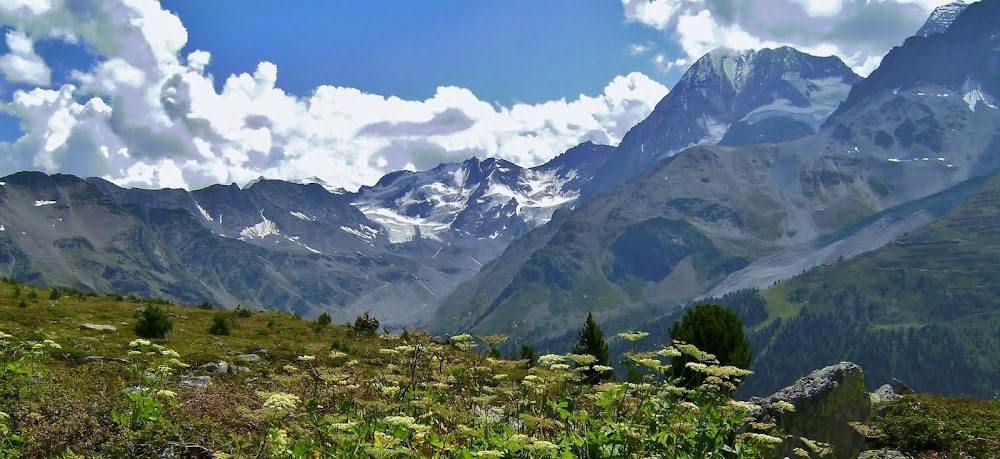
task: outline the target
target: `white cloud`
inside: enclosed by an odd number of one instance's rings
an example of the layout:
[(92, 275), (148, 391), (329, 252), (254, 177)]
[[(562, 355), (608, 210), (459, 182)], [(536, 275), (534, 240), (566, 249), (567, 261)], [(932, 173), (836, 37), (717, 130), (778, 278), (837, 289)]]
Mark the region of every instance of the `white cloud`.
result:
[(40, 56), (35, 53), (32, 40), (24, 32), (17, 30), (11, 30), (6, 35), (6, 43), (11, 52), (0, 57), (0, 71), (8, 81), (45, 86), (50, 85), (51, 75), (51, 70)]
[(646, 116), (668, 89), (640, 72), (614, 78), (601, 93), (535, 104), (492, 105), (463, 87), (441, 87), (426, 100), (410, 100), (367, 93), (354, 88), (320, 86), (305, 98), (289, 94), (278, 87), (279, 68), (271, 62), (262, 62), (251, 72), (227, 76), (218, 92), (208, 68), (212, 54), (200, 50), (181, 56), (188, 34), (180, 20), (153, 0), (120, 0), (96, 4), (96, 10), (82, 12), (57, 1), (50, 9), (19, 9), (14, 13), (0, 11), (0, 20), (36, 34), (59, 30), (58, 38), (78, 40), (105, 57), (92, 68), (73, 71), (72, 82), (54, 89), (17, 90), (6, 108), (21, 118), (27, 133), (5, 152), (12, 160), (7, 167), (99, 175), (123, 185), (162, 187), (194, 187), (211, 183), (248, 182), (260, 176), (293, 180), (317, 177), (330, 184), (350, 188), (373, 183), (390, 170), (434, 167), (438, 162), (462, 160), (472, 155), (501, 157), (526, 166), (539, 164), (586, 140), (616, 144), (629, 129)]
[(625, 20), (643, 24), (664, 33), (666, 38), (680, 47), (682, 55), (654, 59), (654, 65), (662, 71), (675, 70), (678, 58), (691, 62), (712, 49), (722, 46), (740, 50), (788, 45), (813, 55), (837, 55), (862, 76), (870, 73), (891, 47), (899, 44), (915, 32), (934, 8), (952, 0), (769, 0), (765, 7), (749, 0), (622, 0)]

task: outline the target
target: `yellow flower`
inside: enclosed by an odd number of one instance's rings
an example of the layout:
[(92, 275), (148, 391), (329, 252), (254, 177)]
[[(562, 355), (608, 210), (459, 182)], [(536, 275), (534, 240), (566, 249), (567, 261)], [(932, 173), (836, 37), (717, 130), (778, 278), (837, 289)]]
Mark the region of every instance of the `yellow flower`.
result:
[(631, 342), (636, 342), (641, 340), (650, 335), (646, 332), (625, 332), (624, 333), (620, 333), (616, 336)]

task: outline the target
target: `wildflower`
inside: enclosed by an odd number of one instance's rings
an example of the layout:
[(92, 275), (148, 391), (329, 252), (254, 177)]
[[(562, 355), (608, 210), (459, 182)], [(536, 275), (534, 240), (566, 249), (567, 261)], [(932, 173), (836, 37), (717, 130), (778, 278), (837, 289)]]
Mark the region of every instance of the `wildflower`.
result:
[(497, 335), (480, 336), (479, 339), (486, 343), (488, 345), (493, 346), (502, 343), (507, 340), (507, 336), (499, 334)]
[(716, 376), (721, 378), (740, 377), (744, 377), (753, 373), (752, 371), (733, 366), (709, 366), (704, 372), (709, 375)]
[(395, 350), (400, 353), (407, 354), (414, 352), (415, 348), (414, 346), (408, 345), (403, 345), (395, 347)]
[(535, 452), (545, 454), (550, 454), (558, 450), (558, 446), (550, 442), (543, 440), (534, 440), (530, 445), (525, 445), (525, 449), (531, 452)]
[(151, 344), (150, 341), (143, 339), (138, 339), (131, 341), (128, 345), (129, 347), (136, 348), (142, 346), (148, 346)]
[(132, 356), (138, 355), (142, 355), (142, 352), (140, 351), (135, 350), (131, 350), (127, 352), (127, 355)]
[(641, 340), (650, 335), (646, 332), (623, 332), (625, 333), (620, 333), (616, 336), (631, 342), (636, 342)]
[(300, 361), (307, 362), (315, 360), (315, 356), (311, 355), (302, 355), (297, 357), (297, 360)]
[(660, 361), (651, 358), (643, 359), (638, 361), (639, 364), (649, 368), (655, 370), (659, 369), (662, 365)]
[(299, 397), (295, 395), (286, 393), (274, 393), (269, 396), (263, 405), (264, 410), (270, 414), (277, 417), (281, 417), (291, 413), (296, 409), (300, 401)]
[(176, 398), (177, 394), (178, 393), (168, 390), (159, 390), (156, 394), (158, 398), (159, 397), (163, 398), (170, 399)]
[(794, 412), (795, 408), (794, 404), (784, 400), (780, 400), (772, 403), (771, 407), (776, 409), (782, 412)]
[(595, 356), (588, 354), (568, 354), (567, 357), (575, 363), (580, 366), (588, 366), (596, 362), (598, 360)]
[(675, 341), (674, 346), (677, 350), (698, 360), (703, 362), (715, 359), (715, 355), (702, 351), (694, 345)]
[(160, 350), (161, 355), (168, 357), (178, 358), (181, 356), (175, 351), (170, 349)]
[(330, 352), (329, 357), (331, 359), (345, 358), (349, 355), (345, 353), (340, 351), (335, 350)]
[(167, 363), (174, 366), (178, 368), (187, 368), (191, 366), (187, 364), (180, 361), (179, 359), (175, 358), (171, 358)]
[(494, 459), (499, 459), (504, 457), (504, 453), (500, 451), (494, 450), (484, 450), (477, 452), (473, 453), (473, 457), (480, 457)]
[(330, 425), (330, 429), (333, 430), (343, 432), (348, 431), (354, 428), (356, 424), (353, 422), (347, 421), (349, 422), (338, 423), (334, 423)]
[(469, 341), (473, 338), (470, 334), (466, 333), (458, 335), (457, 335), (450, 338), (450, 342), (454, 344), (455, 343), (460, 343)]
[(656, 354), (665, 357), (669, 358), (680, 357), (682, 354), (678, 349), (672, 346), (669, 346), (656, 352)]
[(810, 456), (809, 452), (801, 448), (797, 447), (793, 449), (793, 452), (798, 456), (804, 458), (809, 458)]
[(398, 339), (398, 336), (387, 333), (380, 335), (381, 339), (389, 341)]
[(609, 366), (601, 365), (595, 365), (591, 368), (595, 371), (600, 372), (606, 372), (613, 371), (613, 368)]
[(755, 411), (760, 409), (760, 406), (749, 402), (736, 400), (728, 400), (727, 404), (731, 407), (750, 412)]
[(395, 355), (399, 352), (395, 349), (379, 349), (379, 353), (383, 355)]
[(63, 348), (57, 343), (51, 340), (47, 339), (43, 341), (43, 344), (48, 346), (50, 348), (55, 349), (59, 349)]
[(494, 381), (495, 380), (500, 381), (508, 379), (509, 375), (505, 374), (497, 374), (493, 376)]
[(569, 370), (570, 366), (568, 364), (558, 363), (550, 366), (551, 369), (556, 371), (560, 371)]
[(687, 401), (684, 401), (679, 404), (680, 407), (685, 409), (686, 410), (694, 412), (698, 412), (699, 411), (699, 407), (695, 404), (691, 402)]
[(697, 362), (687, 362), (684, 367), (691, 369), (695, 371), (702, 372), (707, 369), (707, 365)]
[(561, 363), (565, 361), (566, 357), (562, 355), (551, 354), (547, 354), (538, 358), (538, 362), (540, 366), (548, 367), (554, 364)]
[(271, 429), (269, 433), (268, 443), (268, 447), (273, 457), (286, 457), (291, 454), (289, 447), (289, 441), (287, 433), (284, 429)]
[(13, 336), (4, 332), (0, 331), (0, 339), (4, 339), (4, 340), (12, 338)]
[(780, 438), (769, 435), (758, 433), (749, 432), (741, 434), (741, 438), (751, 440), (763, 444), (779, 444), (784, 441)]

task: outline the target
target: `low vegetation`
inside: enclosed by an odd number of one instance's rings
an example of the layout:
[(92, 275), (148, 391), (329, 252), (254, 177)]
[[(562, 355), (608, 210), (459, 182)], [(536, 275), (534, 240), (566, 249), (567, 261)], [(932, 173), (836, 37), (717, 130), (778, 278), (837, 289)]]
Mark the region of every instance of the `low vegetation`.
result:
[[(377, 323), (369, 316), (349, 324), (320, 326), (292, 315), (272, 312), (228, 313), (117, 297), (67, 296), (48, 301), (48, 291), (9, 282), (0, 284), (0, 457), (167, 457), (273, 457), (604, 458), (659, 457), (670, 458), (759, 458), (784, 436), (776, 426), (747, 423), (747, 414), (757, 407), (730, 397), (747, 370), (720, 364), (713, 356), (681, 342), (650, 352), (628, 352), (631, 382), (584, 383), (589, 373), (613, 373), (592, 354), (538, 354), (529, 346), (522, 349), (523, 361), (493, 358), (506, 337), (459, 335), (444, 341), (410, 329), (401, 335), (379, 334)], [(690, 389), (676, 386), (670, 363), (675, 358), (691, 359), (683, 371), (704, 374), (703, 384)], [(170, 323), (164, 338), (139, 338), (137, 323)], [(228, 335), (208, 333), (219, 316), (232, 323)], [(638, 332), (619, 336), (632, 343), (647, 338)], [(24, 308), (17, 303), (37, 290)]]

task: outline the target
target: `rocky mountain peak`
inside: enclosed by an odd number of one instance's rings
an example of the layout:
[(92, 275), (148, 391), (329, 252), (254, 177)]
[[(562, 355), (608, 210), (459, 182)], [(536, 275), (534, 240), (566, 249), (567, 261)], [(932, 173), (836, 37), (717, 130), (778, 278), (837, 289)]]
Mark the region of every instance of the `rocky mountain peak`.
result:
[(915, 36), (927, 37), (936, 34), (943, 33), (968, 6), (964, 1), (960, 0), (952, 3), (935, 8), (925, 23), (917, 32)]

